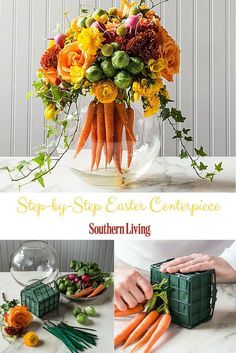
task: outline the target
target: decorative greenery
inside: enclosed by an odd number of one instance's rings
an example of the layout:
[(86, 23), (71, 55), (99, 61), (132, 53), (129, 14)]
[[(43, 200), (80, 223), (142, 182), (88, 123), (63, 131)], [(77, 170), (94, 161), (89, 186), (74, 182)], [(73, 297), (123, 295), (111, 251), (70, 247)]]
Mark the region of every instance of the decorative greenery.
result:
[(191, 165), (199, 178), (204, 180), (208, 179), (212, 182), (217, 174), (223, 170), (222, 166), (222, 162), (215, 164), (213, 171), (209, 171), (209, 166), (202, 162), (201, 157), (206, 157), (207, 155), (202, 145), (198, 148), (195, 147), (194, 149), (196, 157), (192, 156), (187, 148), (187, 144), (194, 141), (192, 136), (190, 134), (191, 129), (183, 127), (179, 128), (178, 125), (184, 123), (187, 118), (183, 116), (181, 111), (175, 108), (168, 108), (167, 104), (173, 101), (164, 97), (163, 95), (159, 94), (160, 99), (161, 103), (160, 112), (160, 116), (163, 121), (168, 121), (174, 132), (173, 139), (177, 139), (180, 143), (181, 147), (180, 158), (183, 159), (190, 159)]

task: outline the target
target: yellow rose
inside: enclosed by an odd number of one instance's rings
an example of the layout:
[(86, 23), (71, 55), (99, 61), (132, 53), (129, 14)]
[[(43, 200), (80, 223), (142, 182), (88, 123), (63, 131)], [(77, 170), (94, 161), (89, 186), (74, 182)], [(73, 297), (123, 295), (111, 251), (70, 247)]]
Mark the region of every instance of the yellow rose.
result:
[(55, 105), (52, 103), (50, 104), (46, 107), (44, 111), (44, 115), (46, 120), (51, 120), (55, 119), (55, 118), (57, 115), (58, 114), (55, 108)]
[(116, 98), (118, 94), (118, 89), (114, 84), (112, 81), (101, 81), (99, 82), (94, 84), (93, 88), (92, 89), (92, 94), (94, 94), (100, 103), (109, 103), (113, 102)]

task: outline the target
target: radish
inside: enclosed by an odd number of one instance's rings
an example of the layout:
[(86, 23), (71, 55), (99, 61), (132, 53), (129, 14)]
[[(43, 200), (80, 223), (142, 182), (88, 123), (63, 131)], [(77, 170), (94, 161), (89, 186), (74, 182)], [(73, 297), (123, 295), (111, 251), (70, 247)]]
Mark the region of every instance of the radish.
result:
[(130, 16), (126, 19), (125, 24), (126, 26), (130, 28), (130, 30), (134, 30), (137, 26), (138, 22), (139, 22), (141, 17), (142, 17), (142, 14), (138, 13), (140, 14), (134, 15), (128, 15)]
[(67, 278), (72, 281), (76, 280), (75, 279), (75, 274), (69, 274)]
[(66, 37), (64, 34), (60, 33), (58, 33), (54, 38), (55, 43), (62, 48), (64, 47), (64, 45)]
[(105, 25), (96, 21), (97, 22), (93, 22), (91, 26), (91, 27), (96, 28), (101, 32), (106, 32), (106, 28)]
[(85, 282), (89, 282), (91, 277), (89, 276), (91, 275), (83, 275), (82, 277), (82, 281)]

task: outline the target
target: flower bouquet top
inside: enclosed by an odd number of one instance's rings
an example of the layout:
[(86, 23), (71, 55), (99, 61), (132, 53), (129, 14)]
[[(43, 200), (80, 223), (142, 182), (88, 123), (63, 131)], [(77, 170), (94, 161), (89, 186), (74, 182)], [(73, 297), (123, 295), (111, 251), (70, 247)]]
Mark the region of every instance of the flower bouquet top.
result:
[[(196, 156), (192, 157), (187, 148), (187, 143), (193, 141), (190, 130), (182, 127), (182, 123), (186, 120), (181, 111), (173, 107), (168, 109), (168, 103), (171, 102), (164, 80), (172, 82), (180, 67), (180, 49), (173, 39), (162, 25), (159, 15), (153, 9), (160, 4), (154, 4), (149, 8), (143, 0), (130, 3), (126, 0), (122, 0), (120, 9), (114, 7), (107, 10), (98, 9), (90, 13), (85, 9), (81, 8), (81, 15), (69, 23), (66, 33), (57, 33), (54, 38), (50, 39), (47, 48), (42, 55), (40, 62), (41, 66), (38, 70), (38, 80), (33, 83), (35, 90), (29, 93), (28, 97), (33, 95), (42, 99), (45, 109), (44, 113), (46, 120), (50, 120), (55, 123), (46, 125), (47, 137), (55, 136), (58, 142), (50, 150), (45, 145), (31, 161), (22, 161), (13, 169), (6, 167), (13, 182), (29, 178), (29, 182), (38, 181), (44, 188), (44, 176), (54, 169), (67, 150), (72, 146), (77, 132), (80, 113), (77, 102), (79, 97), (90, 94), (95, 98), (89, 103), (86, 119), (77, 144), (75, 156), (80, 152), (89, 136), (91, 135), (91, 172), (95, 166), (99, 168), (102, 150), (104, 151), (106, 165), (110, 164), (112, 160), (118, 173), (122, 174), (122, 135), (124, 129), (126, 134), (127, 166), (131, 165), (133, 153), (133, 146), (136, 141), (133, 130), (134, 124), (134, 111), (131, 103), (141, 99), (145, 117), (150, 117), (159, 112), (160, 118), (170, 124), (174, 134), (173, 138), (180, 141), (181, 149), (180, 158), (190, 158), (192, 166), (199, 178), (213, 180), (216, 173), (222, 171), (222, 164), (215, 165), (214, 171), (208, 173), (208, 166), (198, 159), (207, 155), (202, 146), (194, 149)], [(73, 118), (76, 122), (76, 126), (72, 134), (67, 130), (71, 117), (72, 106), (76, 107)], [(65, 150), (56, 160), (54, 154), (61, 140), (64, 141)], [(21, 176), (15, 176), (16, 171)]]
[[(82, 94), (92, 93), (100, 103), (109, 103), (120, 97), (133, 101), (141, 99), (144, 107), (144, 115), (148, 117), (156, 113), (160, 106), (159, 92), (167, 98), (168, 94), (163, 83), (163, 78), (173, 82), (174, 76), (179, 72), (180, 60), (180, 51), (178, 46), (161, 24), (159, 16), (145, 5), (141, 3), (128, 3), (123, 0), (121, 9), (111, 8), (107, 11), (99, 9), (90, 14), (83, 14), (73, 21), (65, 34), (59, 34), (50, 42), (48, 47), (41, 57), (41, 67), (39, 71), (39, 77), (43, 79), (46, 85), (55, 85), (61, 87), (68, 86)], [(49, 119), (54, 118), (58, 111), (56, 106), (51, 106), (46, 111), (45, 117)]]

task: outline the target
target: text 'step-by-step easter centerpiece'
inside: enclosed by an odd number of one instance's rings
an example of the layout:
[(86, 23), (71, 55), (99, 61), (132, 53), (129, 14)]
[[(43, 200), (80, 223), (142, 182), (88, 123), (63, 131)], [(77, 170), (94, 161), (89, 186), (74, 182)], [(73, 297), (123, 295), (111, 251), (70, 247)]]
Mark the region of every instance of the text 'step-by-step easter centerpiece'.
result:
[[(38, 181), (44, 188), (45, 184), (44, 177), (52, 171), (70, 148), (75, 148), (74, 164), (78, 174), (100, 185), (125, 185), (136, 180), (145, 174), (160, 151), (160, 121), (167, 121), (173, 130), (173, 138), (180, 141), (181, 149), (180, 158), (190, 158), (191, 165), (200, 178), (212, 180), (216, 174), (222, 170), (222, 163), (216, 164), (213, 171), (208, 171), (208, 166), (198, 159), (207, 155), (202, 147), (196, 148), (194, 158), (188, 150), (187, 143), (193, 141), (190, 130), (181, 126), (186, 119), (179, 109), (168, 107), (168, 103), (172, 102), (166, 87), (165, 80), (172, 82), (180, 67), (180, 49), (161, 23), (158, 11), (158, 3), (148, 7), (144, 1), (130, 3), (122, 0), (120, 9), (114, 7), (107, 10), (100, 9), (90, 12), (86, 9), (81, 8), (81, 15), (70, 23), (65, 33), (57, 33), (55, 37), (50, 39), (47, 49), (42, 54), (38, 71), (38, 80), (33, 83), (34, 91), (27, 95), (41, 98), (45, 107), (46, 130), (50, 143), (42, 148), (31, 161), (22, 161), (13, 169), (7, 168), (13, 181), (27, 180), (29, 182)], [(63, 143), (63, 152), (56, 154), (61, 143)]]

